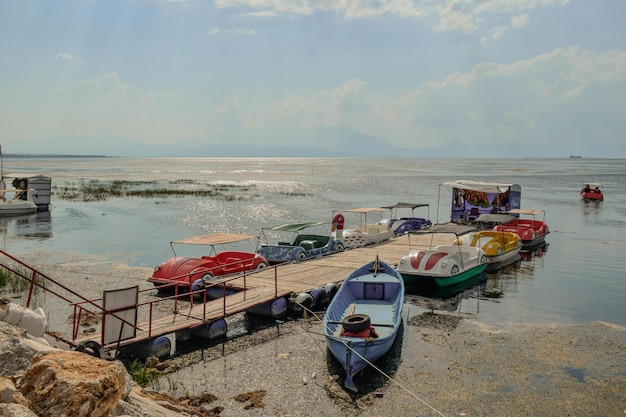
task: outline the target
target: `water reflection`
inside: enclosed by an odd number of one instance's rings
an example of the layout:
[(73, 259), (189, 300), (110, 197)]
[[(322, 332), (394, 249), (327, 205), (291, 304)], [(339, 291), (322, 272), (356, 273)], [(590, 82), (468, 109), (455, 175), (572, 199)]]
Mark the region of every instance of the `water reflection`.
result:
[(487, 267), (486, 272), (489, 273), (500, 271), (512, 265), (518, 265), (522, 258), (520, 252), (511, 258), (501, 262), (495, 263), (490, 263)]
[(602, 201), (592, 200), (581, 200), (582, 202), (581, 207), (583, 219), (592, 218), (596, 218), (600, 214), (603, 203)]
[(484, 298), (500, 298), (507, 292), (515, 292), (517, 287), (517, 278), (532, 278), (534, 267), (534, 261), (536, 254), (544, 255), (545, 251), (537, 249), (537, 250), (522, 252), (515, 262), (502, 267), (494, 271), (487, 271), (487, 279), (483, 293)]
[(463, 300), (473, 299), (478, 312), (478, 300), (494, 300), (503, 297), (505, 293), (512, 293), (517, 291), (517, 278), (532, 278), (533, 273), (536, 266), (543, 266), (543, 258), (549, 245), (545, 244), (530, 251), (522, 252), (517, 256), (506, 262), (493, 265), (483, 273), (467, 281), (455, 285), (444, 287), (438, 287), (429, 282), (406, 284), (406, 301), (410, 303), (431, 311), (452, 312), (460, 312)]
[(531, 250), (525, 251), (520, 252), (522, 262), (523, 261), (532, 261), (536, 258), (542, 258), (547, 251), (548, 249), (549, 244), (548, 243), (544, 243), (544, 244), (538, 247)]
[(407, 284), (405, 288), (406, 298), (407, 302), (417, 305), (426, 309), (453, 312), (459, 309), (463, 299), (467, 299), (483, 292), (488, 275), (484, 272), (468, 280), (451, 286), (439, 287), (426, 283), (417, 283)]
[(0, 217), (0, 237), (8, 238), (45, 239), (52, 237), (51, 215), (51, 211), (43, 211), (32, 214), (20, 216), (4, 217)]

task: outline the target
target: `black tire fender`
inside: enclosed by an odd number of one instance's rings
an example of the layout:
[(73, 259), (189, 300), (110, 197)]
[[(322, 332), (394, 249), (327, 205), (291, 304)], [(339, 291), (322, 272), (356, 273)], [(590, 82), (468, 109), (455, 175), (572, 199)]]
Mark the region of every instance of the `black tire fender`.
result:
[(365, 314), (354, 314), (345, 317), (342, 321), (342, 325), (346, 332), (359, 332), (366, 329), (370, 327), (371, 323), (370, 317)]
[(78, 345), (75, 349), (75, 351), (85, 353), (98, 358), (101, 358), (101, 348), (100, 344), (94, 341), (86, 341), (85, 343)]

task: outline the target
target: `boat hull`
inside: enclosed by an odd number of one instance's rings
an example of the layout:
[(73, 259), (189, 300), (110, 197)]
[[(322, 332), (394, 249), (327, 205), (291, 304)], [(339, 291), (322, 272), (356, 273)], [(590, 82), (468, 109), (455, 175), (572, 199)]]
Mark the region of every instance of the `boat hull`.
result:
[(37, 211), (37, 206), (31, 207), (26, 207), (22, 208), (16, 207), (8, 207), (4, 206), (0, 208), (0, 217), (20, 216), (21, 215), (35, 214)]
[(487, 256), (488, 266), (503, 264), (512, 260), (519, 256), (522, 247), (520, 246), (516, 248), (503, 253), (499, 255), (491, 256)]
[(538, 247), (545, 244), (545, 241), (546, 235), (540, 235), (542, 236), (538, 236), (534, 239), (528, 240), (522, 240), (522, 251), (527, 251)]
[(396, 268), (407, 284), (422, 282), (429, 282), (437, 286), (447, 286), (457, 284), (467, 280), (483, 272), (488, 264), (487, 256), (481, 248), (471, 246), (451, 245), (440, 245), (431, 249), (425, 250), (412, 250), (400, 259)]
[(590, 192), (582, 192), (581, 194), (581, 198), (585, 200), (603, 201), (604, 198), (602, 193)]
[[(37, 205), (30, 200), (23, 200), (19, 199), (11, 200), (0, 200), (0, 217), (4, 217), (25, 215), (37, 213), (38, 209)], [(32, 199), (33, 190), (29, 190), (29, 199)]]
[(406, 284), (414, 284), (419, 282), (430, 281), (437, 286), (441, 287), (459, 284), (472, 278), (484, 272), (489, 264), (487, 263), (483, 263), (452, 276), (437, 276), (415, 273), (403, 273), (401, 274)]
[(353, 379), (356, 374), (363, 369), (370, 363), (375, 361), (388, 352), (395, 340), (395, 334), (394, 337), (387, 337), (383, 339), (377, 339), (373, 342), (365, 342), (360, 340), (346, 341), (341, 338), (334, 339), (328, 335), (327, 340), (327, 345), (331, 353), (339, 362), (346, 372), (346, 378), (344, 382), (345, 388), (353, 392), (358, 392), (358, 388)]
[[(328, 307), (324, 320), (323, 332), (326, 337), (328, 349), (345, 370), (344, 386), (348, 391), (359, 392), (353, 378), (358, 372), (387, 353), (395, 341), (401, 322), (401, 317), (404, 299), (404, 282), (401, 275), (390, 266), (382, 262), (376, 262), (365, 265), (352, 273), (342, 284)], [(358, 316), (367, 318), (366, 324), (355, 333), (348, 325), (350, 319)]]

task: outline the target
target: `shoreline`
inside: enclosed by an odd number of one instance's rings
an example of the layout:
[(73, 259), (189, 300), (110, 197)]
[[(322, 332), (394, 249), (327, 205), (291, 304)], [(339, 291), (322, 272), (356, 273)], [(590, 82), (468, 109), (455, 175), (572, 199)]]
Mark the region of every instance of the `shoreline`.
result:
[[(478, 323), (448, 314), (434, 314), (426, 312), (405, 319), (405, 328), (399, 349), (375, 364), (388, 372), (394, 381), (387, 380), (372, 368), (366, 368), (363, 376), (377, 381), (360, 394), (349, 394), (340, 386), (339, 367), (325, 351), (325, 340), (315, 332), (321, 327), (315, 320), (300, 319), (282, 326), (277, 335), (275, 329), (267, 329), (263, 341), (227, 347), (217, 346), (204, 350), (202, 360), (159, 378), (154, 385), (157, 391), (175, 396), (209, 393), (217, 399), (206, 407), (223, 407), (219, 415), (223, 417), (246, 415), (257, 416), (344, 416), (348, 417), (389, 415), (454, 416), (458, 415), (475, 416), (499, 415), (520, 416), (575, 415), (623, 415), (626, 409), (626, 366), (621, 359), (626, 351), (626, 329), (619, 326), (593, 322), (573, 325), (516, 325), (507, 330), (495, 332), (487, 331)], [(236, 395), (263, 391), (262, 406), (237, 401)], [(366, 384), (362, 378), (356, 383)]]
[[(176, 397), (192, 396), (207, 393), (217, 398), (206, 409), (221, 408), (219, 416), (341, 416), (350, 417), (390, 415), (451, 416), (459, 415), (474, 416), (502, 415), (519, 416), (573, 415), (623, 415), (626, 409), (626, 363), (622, 360), (626, 355), (626, 328), (608, 323), (590, 322), (575, 324), (540, 324), (504, 323), (495, 330), (481, 321), (479, 315), (465, 315), (452, 312), (431, 313), (428, 307), (407, 303), (403, 316), (403, 331), (396, 347), (380, 366), (389, 373), (394, 382), (387, 380), (370, 367), (363, 374), (371, 381), (363, 394), (351, 395), (342, 388), (338, 374), (342, 371), (327, 353), (320, 323), (314, 318), (293, 320), (206, 348), (168, 361), (173, 370), (146, 387)], [(146, 269), (105, 261), (103, 257), (37, 252), (17, 257), (44, 271), (54, 270), (50, 277), (62, 276), (65, 284), (99, 296), (105, 281), (123, 271), (124, 279), (117, 287), (133, 284), (147, 289)], [(46, 312), (51, 322), (68, 320), (64, 313), (50, 307)], [(257, 394), (256, 402), (244, 401), (237, 395)], [(365, 384), (362, 378), (356, 380), (358, 386)]]

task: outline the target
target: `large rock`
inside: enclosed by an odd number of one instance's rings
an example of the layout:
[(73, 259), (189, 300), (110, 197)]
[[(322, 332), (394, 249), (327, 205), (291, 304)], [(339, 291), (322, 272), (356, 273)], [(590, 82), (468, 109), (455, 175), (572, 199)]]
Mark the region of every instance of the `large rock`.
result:
[(27, 408), (29, 405), (27, 400), (23, 396), (17, 389), (14, 384), (12, 380), (4, 376), (0, 376), (0, 404), (7, 404), (11, 403), (23, 406)]
[(107, 361), (77, 352), (60, 350), (40, 354), (34, 357), (32, 365), (25, 372), (18, 384), (18, 388), (30, 403), (30, 409), (41, 417), (61, 417), (65, 416), (78, 417), (99, 417), (108, 415), (129, 390), (126, 370), (120, 362)]
[(27, 408), (23, 406), (16, 404), (10, 403), (8, 404), (0, 403), (0, 416), (5, 417), (39, 417)]
[(57, 350), (47, 344), (32, 339), (22, 330), (0, 320), (0, 375), (8, 377), (19, 374), (24, 371), (31, 365), (32, 359), (37, 353)]
[(168, 401), (168, 399), (163, 400), (153, 393), (145, 390), (135, 384), (126, 401), (121, 400), (109, 416), (114, 417), (126, 417), (130, 416), (145, 417), (172, 417), (211, 416), (218, 415), (212, 413), (208, 410), (197, 407), (192, 407), (178, 400), (174, 399)]
[(0, 320), (0, 416), (5, 417), (89, 416), (160, 417), (176, 417), (206, 415), (216, 415), (205, 409), (190, 406), (183, 401), (156, 395), (142, 389), (135, 384), (121, 362), (113, 362), (100, 359), (84, 353), (59, 349), (51, 346), (43, 339), (31, 336), (23, 330)]

